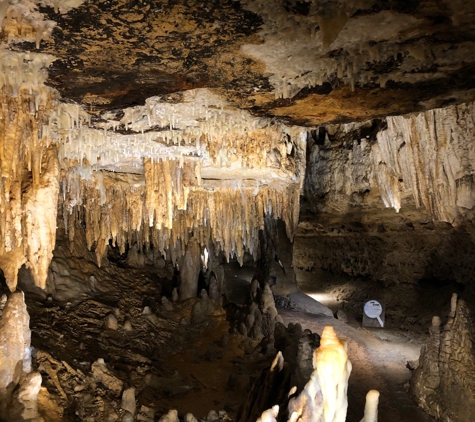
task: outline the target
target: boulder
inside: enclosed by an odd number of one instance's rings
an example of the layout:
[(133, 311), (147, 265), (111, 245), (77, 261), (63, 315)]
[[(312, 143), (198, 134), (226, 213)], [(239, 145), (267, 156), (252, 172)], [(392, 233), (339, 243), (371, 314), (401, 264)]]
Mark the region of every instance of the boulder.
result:
[(92, 364), (91, 368), (93, 377), (97, 382), (99, 382), (117, 396), (119, 396), (122, 391), (123, 387), (122, 381), (118, 379), (106, 365), (103, 359), (101, 358)]

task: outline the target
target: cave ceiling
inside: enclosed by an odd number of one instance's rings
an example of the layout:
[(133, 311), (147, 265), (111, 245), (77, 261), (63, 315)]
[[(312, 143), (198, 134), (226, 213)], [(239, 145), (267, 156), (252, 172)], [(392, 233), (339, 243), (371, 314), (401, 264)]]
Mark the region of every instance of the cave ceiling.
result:
[(197, 88), (208, 88), (237, 108), (247, 110), (254, 116), (274, 117), (287, 124), (313, 126), (331, 122), (346, 122), (422, 110), (473, 99), (475, 95), (475, 27), (473, 2), (455, 1), (413, 0), (404, 2), (364, 0), (340, 1), (236, 1), (226, 0), (201, 2), (185, 0), (168, 1), (128, 0), (84, 1), (45, 1), (38, 1), (38, 12), (54, 26), (49, 37), (43, 37), (37, 49), (34, 42), (10, 42), (10, 49), (52, 54), (56, 59), (50, 67), (47, 84), (57, 89), (64, 99), (77, 102), (96, 114), (144, 104), (147, 98), (158, 95), (165, 101), (181, 101), (174, 94)]
[[(440, 127), (447, 131), (466, 116), (463, 104), (475, 100), (475, 2), (458, 0), (383, 1), (365, 0), (330, 1), (252, 0), (189, 1), (107, 0), (0, 0), (0, 206), (0, 259), (9, 286), (16, 287), (16, 271), (25, 263), (32, 268), (36, 284), (44, 287), (55, 239), (58, 212), (71, 241), (77, 224), (85, 227), (88, 247), (94, 248), (99, 263), (111, 242), (123, 251), (133, 242), (152, 245), (163, 253), (178, 246), (182, 255), (191, 235), (204, 247), (210, 238), (218, 249), (242, 262), (245, 250), (257, 258), (259, 230), (264, 228), (264, 215), (284, 220), (290, 239), (298, 221), (308, 155), (307, 136), (317, 126), (341, 123), (343, 132), (361, 123), (378, 131), (386, 126), (379, 118), (451, 106), (450, 119), (439, 117)], [(388, 205), (399, 209), (399, 177), (391, 173)], [(442, 207), (436, 214), (451, 222), (454, 216)], [(473, 200), (462, 195), (465, 205)]]

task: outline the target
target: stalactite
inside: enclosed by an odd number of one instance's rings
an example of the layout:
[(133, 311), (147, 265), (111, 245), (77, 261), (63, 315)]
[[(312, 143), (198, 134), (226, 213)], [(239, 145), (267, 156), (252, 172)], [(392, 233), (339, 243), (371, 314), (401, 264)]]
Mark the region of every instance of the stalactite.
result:
[(37, 177), (36, 181), (33, 173), (33, 183), (24, 193), (25, 200), (23, 222), (22, 226), (24, 229), (26, 240), (25, 244), (27, 261), (26, 267), (30, 269), (36, 285), (45, 289), (48, 269), (53, 256), (53, 250), (55, 246), (57, 217), (57, 201), (59, 190), (59, 166), (56, 147), (52, 146), (45, 151), (42, 155), (41, 173)]
[[(74, 239), (76, 220), (85, 223), (87, 246), (95, 250), (99, 266), (110, 242), (125, 252), (127, 245), (134, 241), (147, 246), (151, 244), (164, 254), (170, 250), (176, 263), (192, 234), (203, 247), (212, 239), (217, 253), (221, 251), (228, 257), (237, 257), (241, 262), (246, 251), (257, 257), (258, 230), (264, 228), (264, 216), (269, 214), (286, 221), (288, 236), (292, 237), (298, 217), (299, 190), (303, 173), (305, 144), (301, 129), (289, 128), (268, 119), (254, 117), (245, 111), (238, 110), (208, 89), (198, 89), (176, 94), (183, 101), (169, 104), (158, 97), (148, 98), (145, 105), (126, 109), (119, 122), (114, 115), (103, 114), (101, 122), (92, 122), (89, 114), (78, 105), (60, 102), (56, 91), (45, 86), (47, 69), (54, 60), (53, 56), (0, 49), (0, 88), (3, 96), (2, 111), (1, 185), (0, 256), (9, 257), (4, 265), (9, 286), (15, 289), (17, 269), (24, 264), (31, 270), (37, 286), (44, 287), (52, 250), (55, 242), (56, 193), (60, 190), (64, 226), (70, 239)], [(39, 31), (31, 33), (39, 44), (49, 28), (33, 5), (20, 1), (1, 10), (6, 16), (2, 26), (33, 21)], [(62, 12), (82, 2), (72, 0), (62, 3)], [(43, 0), (43, 4), (57, 8), (59, 3)], [(120, 170), (120, 175), (110, 174)]]
[[(0, 3), (0, 27), (3, 31), (8, 43), (15, 42), (31, 41), (35, 43), (36, 48), (38, 49), (42, 40), (50, 37), (52, 31), (56, 25), (56, 22), (49, 20), (44, 20), (44, 15), (37, 10), (36, 2), (25, 0), (20, 0), (12, 3), (7, 0)], [(42, 2), (47, 4), (47, 1)]]
[[(258, 193), (253, 186), (234, 187), (225, 185), (210, 187), (198, 186), (194, 169), (195, 161), (184, 161), (181, 167), (178, 160), (158, 160), (144, 159), (145, 179), (138, 175), (125, 176), (106, 172), (101, 176), (101, 189), (97, 188), (97, 172), (93, 173), (90, 179), (83, 178), (84, 170), (79, 165), (62, 179), (60, 196), (65, 198), (62, 212), (66, 227), (74, 227), (73, 220), (84, 218), (88, 248), (95, 246), (99, 264), (107, 244), (111, 241), (123, 251), (134, 237), (145, 243), (149, 242), (164, 254), (177, 245), (183, 254), (191, 232), (203, 248), (210, 238), (214, 243), (217, 251), (222, 251), (228, 258), (237, 257), (241, 262), (246, 251), (257, 257), (258, 251), (258, 231), (264, 228), (264, 217), (267, 213), (285, 221), (289, 236), (293, 236), (293, 230), (297, 222), (295, 210), (299, 207), (299, 184), (283, 182), (260, 186)], [(101, 194), (105, 195), (105, 200), (101, 202)]]
[[(0, 168), (1, 172), (0, 189), (0, 266), (4, 271), (7, 284), (11, 290), (15, 290), (17, 281), (17, 271), (24, 264), (31, 270), (35, 283), (44, 288), (47, 272), (55, 243), (56, 221), (56, 207), (59, 187), (58, 185), (59, 169), (56, 150), (47, 136), (40, 136), (42, 124), (47, 104), (43, 104), (40, 110), (32, 113), (30, 105), (35, 103), (35, 95), (29, 93), (21, 83), (17, 83), (17, 97), (12, 96), (13, 91), (11, 78), (1, 90), (0, 101)], [(45, 64), (40, 59), (29, 66), (34, 71)]]
[(398, 211), (401, 206), (402, 195), (410, 191), (417, 207), (425, 206), (435, 220), (453, 222), (461, 214), (475, 206), (475, 199), (472, 195), (473, 177), (473, 162), (475, 162), (475, 148), (469, 140), (475, 135), (475, 103), (452, 106), (442, 109), (436, 109), (408, 116), (387, 117), (388, 129), (378, 134), (378, 142), (373, 146), (372, 153), (377, 172), (377, 180), (385, 206), (392, 206)]

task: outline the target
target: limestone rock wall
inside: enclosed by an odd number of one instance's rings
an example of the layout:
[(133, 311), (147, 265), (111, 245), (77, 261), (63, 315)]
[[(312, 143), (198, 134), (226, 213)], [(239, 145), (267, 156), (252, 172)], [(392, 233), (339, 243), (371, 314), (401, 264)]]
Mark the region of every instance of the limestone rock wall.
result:
[(411, 212), (403, 212), (396, 214), (375, 210), (357, 214), (349, 214), (342, 216), (319, 215), (301, 221), (295, 239), (293, 264), (296, 268), (303, 271), (312, 272), (321, 270), (337, 276), (342, 275), (354, 277), (362, 277), (388, 285), (402, 283), (414, 284), (421, 280), (433, 280), (441, 283), (454, 282), (471, 285), (475, 265), (472, 258), (475, 251), (474, 227), (470, 224), (455, 228), (445, 223), (432, 223), (427, 216)]
[(416, 370), (411, 381), (411, 391), (420, 406), (438, 420), (446, 422), (450, 421), (459, 422), (471, 420), (475, 412), (475, 354), (473, 350), (475, 335), (473, 313), (469, 306), (463, 301), (454, 296), (452, 300), (451, 312), (445, 325), (441, 327), (440, 318), (434, 317), (432, 326), (430, 330), (430, 339), (426, 346), (422, 349), (419, 366)]
[(473, 141), (475, 137), (475, 103), (469, 103), (429, 111), (413, 115), (389, 117), (382, 121), (327, 126), (314, 133), (309, 144), (305, 194), (310, 210), (322, 212), (334, 212), (342, 214), (361, 209), (391, 207), (398, 211), (405, 207), (424, 208), (433, 220), (455, 223), (464, 218), (473, 219), (472, 210), (475, 204), (474, 174), (475, 148)]
[(412, 115), (389, 117), (369, 122), (327, 126), (310, 133), (308, 138), (307, 167), (301, 216), (294, 249), (294, 266), (304, 270), (318, 270), (381, 281), (387, 284), (403, 282), (413, 283), (422, 279), (431, 279), (471, 284), (474, 267), (471, 258), (474, 250), (475, 170), (475, 103), (469, 103)]

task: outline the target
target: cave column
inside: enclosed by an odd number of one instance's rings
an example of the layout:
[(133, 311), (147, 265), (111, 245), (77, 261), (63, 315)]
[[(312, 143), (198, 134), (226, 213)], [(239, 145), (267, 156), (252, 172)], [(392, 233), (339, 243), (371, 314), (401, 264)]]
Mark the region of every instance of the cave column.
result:
[(288, 238), (285, 221), (278, 219), (274, 219), (272, 215), (265, 216), (265, 224), (264, 229), (260, 233), (260, 256), (255, 277), (263, 288), (266, 282), (270, 282), (272, 286), (272, 291), (276, 294), (285, 296), (298, 290), (296, 278), (292, 263), (293, 257), (293, 242)]
[(190, 298), (196, 297), (198, 292), (198, 282), (201, 269), (201, 252), (198, 243), (195, 239), (190, 239), (186, 247), (185, 253), (180, 262), (179, 271), (180, 269), (179, 280), (179, 285), (178, 289), (180, 302)]

